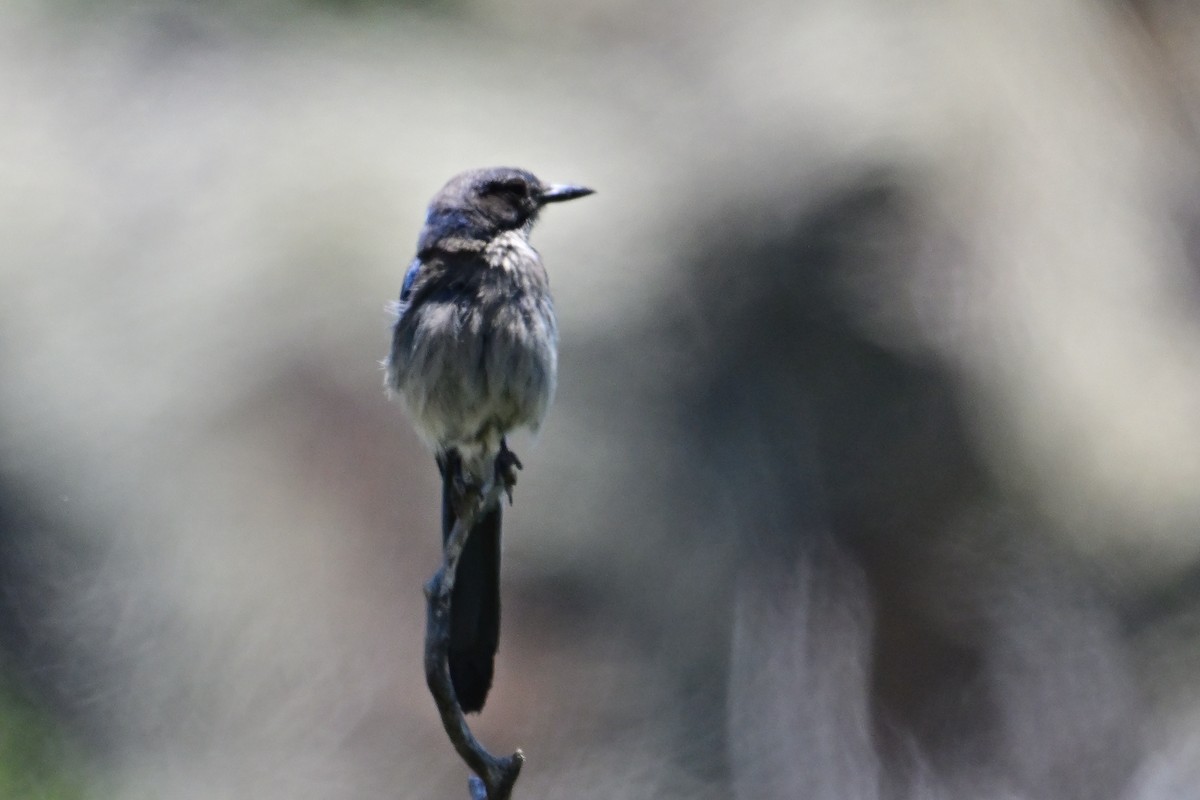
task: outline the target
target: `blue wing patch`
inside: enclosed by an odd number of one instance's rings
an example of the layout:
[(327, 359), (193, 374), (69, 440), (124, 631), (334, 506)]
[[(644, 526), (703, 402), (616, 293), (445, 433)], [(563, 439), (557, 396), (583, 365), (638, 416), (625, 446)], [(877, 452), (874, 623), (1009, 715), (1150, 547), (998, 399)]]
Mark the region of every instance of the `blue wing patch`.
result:
[(397, 316), (403, 315), (409, 304), (414, 285), (422, 264), (419, 258), (413, 260), (406, 273), (403, 281), (398, 303), (396, 305), (395, 309)]

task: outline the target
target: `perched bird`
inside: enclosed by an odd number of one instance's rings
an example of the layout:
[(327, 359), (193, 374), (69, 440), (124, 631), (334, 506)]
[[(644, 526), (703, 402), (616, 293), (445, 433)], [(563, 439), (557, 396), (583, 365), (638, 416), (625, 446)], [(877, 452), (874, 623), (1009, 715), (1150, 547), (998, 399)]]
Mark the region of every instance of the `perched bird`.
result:
[[(527, 237), (543, 205), (590, 195), (592, 190), (577, 185), (546, 185), (529, 172), (511, 167), (467, 171), (451, 179), (431, 200), (415, 258), (404, 277), (386, 370), (386, 386), (401, 397), (420, 436), (434, 448), (443, 483), (442, 514), (443, 538), (448, 537), (466, 498), (493, 480), (501, 480), (510, 497), (520, 460), (507, 448), (506, 435), (517, 427), (539, 428), (555, 391), (557, 364), (557, 325), (545, 269)], [(449, 668), (455, 693), (463, 712), (481, 711), (491, 684), (500, 623), (499, 579), (501, 511), (499, 505), (485, 510), (473, 525), (460, 559), (451, 601)]]

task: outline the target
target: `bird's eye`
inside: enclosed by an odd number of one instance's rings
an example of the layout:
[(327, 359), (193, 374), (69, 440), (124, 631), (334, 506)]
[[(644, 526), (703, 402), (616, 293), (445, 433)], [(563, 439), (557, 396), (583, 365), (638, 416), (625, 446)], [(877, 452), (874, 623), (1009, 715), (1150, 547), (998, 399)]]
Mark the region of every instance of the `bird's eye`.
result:
[(506, 194), (521, 197), (525, 196), (527, 189), (527, 184), (520, 180), (513, 179), (496, 181), (488, 185), (489, 192), (496, 194)]

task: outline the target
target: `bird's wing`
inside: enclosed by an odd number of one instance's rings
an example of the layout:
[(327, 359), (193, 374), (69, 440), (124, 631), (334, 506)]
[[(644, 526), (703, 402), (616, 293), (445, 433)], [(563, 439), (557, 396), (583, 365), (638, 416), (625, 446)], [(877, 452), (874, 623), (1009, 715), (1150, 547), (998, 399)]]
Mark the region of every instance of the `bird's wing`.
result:
[(411, 306), (415, 288), (424, 266), (424, 262), (419, 258), (415, 258), (406, 271), (398, 300), (393, 309), (397, 317), (402, 317)]

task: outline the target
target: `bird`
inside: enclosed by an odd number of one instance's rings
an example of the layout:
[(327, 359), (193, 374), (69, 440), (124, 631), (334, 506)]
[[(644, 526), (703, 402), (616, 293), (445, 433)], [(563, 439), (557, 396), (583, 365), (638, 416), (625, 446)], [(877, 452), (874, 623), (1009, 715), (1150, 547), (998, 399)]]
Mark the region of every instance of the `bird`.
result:
[[(508, 448), (507, 435), (518, 428), (538, 430), (554, 397), (557, 378), (558, 325), (546, 270), (537, 251), (528, 243), (531, 230), (544, 206), (590, 195), (595, 190), (574, 184), (546, 184), (525, 169), (496, 167), (466, 171), (451, 178), (432, 198), (418, 240), (416, 256), (405, 273), (395, 313), (390, 352), (385, 361), (385, 384), (390, 394), (400, 398), (420, 438), (433, 449), (442, 480), (442, 528), (444, 545), (467, 503), (478, 498), (481, 488), (499, 481), (510, 501), (521, 460)], [(501, 507), (499, 502), (482, 510), (470, 530), (459, 560), (450, 606), (449, 672), (456, 699), (464, 713), (481, 711), (492, 683), (500, 626), (500, 561)]]

